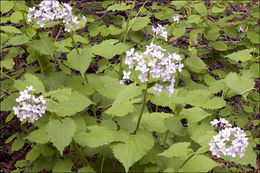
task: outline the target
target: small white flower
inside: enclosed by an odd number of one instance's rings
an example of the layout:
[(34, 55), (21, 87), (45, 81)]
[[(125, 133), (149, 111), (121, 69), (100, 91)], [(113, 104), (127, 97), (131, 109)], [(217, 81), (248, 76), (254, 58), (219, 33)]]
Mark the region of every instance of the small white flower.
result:
[(179, 23), (180, 19), (180, 16), (178, 15), (172, 15), (172, 18), (174, 22)]
[(123, 71), (123, 80), (130, 79), (130, 77), (131, 71), (127, 72)]
[(239, 33), (243, 33), (244, 31), (245, 30), (241, 27), (239, 27), (238, 31)]

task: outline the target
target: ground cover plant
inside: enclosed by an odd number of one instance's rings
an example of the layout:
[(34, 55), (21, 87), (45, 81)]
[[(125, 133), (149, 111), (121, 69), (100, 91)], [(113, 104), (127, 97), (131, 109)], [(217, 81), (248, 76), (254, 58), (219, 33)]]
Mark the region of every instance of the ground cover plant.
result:
[(119, 1), (114, 0), (94, 1), (20, 1), (1, 1), (1, 24), (0, 28), (1, 44), (1, 130), (0, 167), (2, 172), (256, 172), (260, 171), (259, 140), (259, 1), (176, 1), (163, 0)]

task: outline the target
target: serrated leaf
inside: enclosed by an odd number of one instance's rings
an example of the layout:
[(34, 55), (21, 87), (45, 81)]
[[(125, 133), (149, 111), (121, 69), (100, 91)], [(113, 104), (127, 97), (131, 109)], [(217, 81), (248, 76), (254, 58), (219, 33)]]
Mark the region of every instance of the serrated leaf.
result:
[(245, 49), (237, 52), (235, 52), (226, 56), (225, 57), (229, 58), (237, 62), (240, 61), (244, 62), (249, 60), (253, 57), (252, 56), (250, 53), (253, 51), (249, 49)]
[(18, 105), (17, 101), (16, 103), (16, 98), (20, 97), (19, 96), (19, 94), (17, 93), (10, 95), (1, 102), (0, 101), (1, 107), (1, 111), (6, 111), (13, 110), (13, 107)]
[(173, 30), (173, 35), (177, 37), (178, 38), (179, 38), (184, 35), (186, 31), (186, 27), (175, 27)]
[(252, 31), (248, 31), (247, 34), (247, 38), (254, 44), (258, 44), (260, 41), (259, 42), (260, 37), (259, 39), (259, 34), (256, 33)]
[(248, 78), (244, 76), (239, 76), (235, 73), (232, 72), (230, 73), (226, 76), (226, 84), (227, 86), (235, 91), (240, 94), (246, 90), (251, 88), (254, 87), (255, 83), (253, 79)]
[(178, 170), (181, 172), (207, 172), (214, 168), (214, 167), (219, 166), (219, 163), (218, 163), (203, 155), (196, 155), (189, 160), (184, 165), (181, 169)]
[(70, 116), (74, 114), (83, 110), (91, 104), (92, 104), (92, 102), (89, 98), (82, 94), (76, 91), (73, 91), (69, 100), (64, 101), (62, 102), (58, 102), (51, 100), (47, 103), (47, 110), (51, 112), (55, 112), (60, 116), (64, 117), (65, 116)]
[(186, 157), (190, 154), (190, 150), (188, 150), (188, 146), (189, 147), (191, 143), (189, 142), (178, 142), (180, 143), (176, 143), (170, 146), (169, 149), (165, 150), (164, 152), (159, 154), (160, 156), (169, 157), (167, 158), (179, 157), (184, 159)]
[(195, 90), (189, 91), (189, 92), (183, 100), (184, 103), (193, 105), (194, 106), (199, 106), (203, 108), (210, 109), (218, 109), (223, 107), (227, 103), (224, 100), (224, 99), (217, 97), (211, 97), (211, 93), (207, 90), (198, 89), (200, 90)]
[(120, 92), (124, 89), (124, 85), (121, 85), (118, 79), (113, 78), (109, 76), (103, 76), (89, 75), (88, 78), (90, 84), (94, 84), (92, 85), (95, 86), (95, 90), (101, 95), (111, 99), (115, 99)]
[(25, 35), (17, 35), (17, 36), (10, 38), (6, 44), (7, 45), (11, 45), (15, 46), (24, 44), (28, 42), (29, 42), (30, 38)]
[(80, 132), (75, 135), (74, 140), (79, 144), (82, 146), (86, 146), (94, 148), (97, 147), (102, 146), (102, 145), (117, 141), (121, 141), (120, 137), (119, 136), (119, 132), (111, 130), (105, 127), (96, 125), (92, 125), (94, 126), (89, 126), (88, 128), (91, 132), (88, 133), (84, 132)]
[(47, 132), (46, 126), (45, 126), (43, 127), (42, 127), (38, 129), (31, 132), (25, 139), (28, 139), (29, 141), (38, 143), (43, 144), (48, 143), (49, 139)]
[(195, 123), (193, 122), (198, 122), (211, 115), (211, 114), (205, 111), (199, 107), (194, 107), (192, 108), (186, 109), (182, 109), (182, 111), (180, 113), (180, 118), (186, 118), (188, 121), (189, 122)]
[(78, 169), (77, 173), (78, 172), (79, 173), (83, 173), (90, 172), (95, 173), (96, 171), (92, 168), (88, 166), (85, 166), (85, 167)]
[(110, 59), (114, 57), (115, 55), (119, 55), (123, 53), (129, 49), (129, 46), (126, 44), (122, 43), (117, 40), (113, 39), (108, 39), (110, 40), (105, 40), (99, 44), (94, 45), (92, 48), (93, 53), (97, 55), (99, 55), (108, 59)]
[(10, 11), (14, 6), (14, 2), (12, 1), (2, 1), (0, 2), (0, 6), (1, 12), (2, 14)]
[(138, 18), (134, 18), (130, 20), (129, 25), (132, 31), (137, 31), (142, 29), (147, 26), (150, 22), (150, 21), (149, 17), (136, 17)]
[(23, 19), (23, 14), (20, 12), (16, 11), (13, 13), (12, 14), (10, 18), (10, 21), (13, 23), (19, 23), (19, 21)]
[(11, 147), (12, 152), (17, 151), (21, 149), (22, 149), (23, 145), (24, 147), (25, 141), (25, 140), (20, 138), (20, 137), (16, 139), (15, 139), (12, 144)]
[(167, 119), (166, 118), (165, 123), (170, 132), (174, 133), (176, 135), (181, 136), (185, 136), (186, 134), (186, 127), (185, 129), (179, 119), (176, 118), (176, 117), (172, 117)]
[(202, 20), (200, 16), (198, 15), (191, 15), (188, 17), (188, 21), (189, 23), (193, 23), (197, 24), (201, 22)]
[(106, 11), (124, 11), (130, 9), (132, 5), (126, 5), (126, 3), (117, 4), (116, 2), (116, 4), (109, 6)]
[(194, 6), (194, 7), (197, 12), (202, 16), (206, 16), (207, 14), (207, 9), (205, 5), (203, 4), (205, 3), (199, 3)]
[(32, 162), (38, 158), (40, 156), (41, 152), (39, 148), (38, 147), (34, 147), (34, 148), (30, 150), (27, 154), (25, 159), (31, 162)]
[(189, 58), (187, 59), (186, 59), (185, 63), (189, 66), (191, 70), (198, 73), (202, 71), (203, 70), (207, 69), (206, 65), (200, 58), (196, 57), (193, 57), (193, 56)]
[(67, 59), (71, 66), (73, 68), (81, 72), (82, 77), (88, 68), (92, 60), (93, 55), (90, 48), (85, 48), (83, 49), (79, 49), (79, 53), (80, 51), (79, 55), (76, 50), (71, 51), (67, 56)]
[[(154, 132), (162, 133), (166, 131), (167, 131), (167, 127), (166, 127), (164, 122), (165, 120), (166, 119), (173, 116), (173, 114), (165, 113), (144, 113), (142, 116), (141, 126), (145, 127), (143, 128), (151, 132), (156, 131)], [(137, 116), (136, 117), (137, 119)]]
[(15, 65), (15, 63), (13, 59), (14, 58), (9, 58), (7, 59), (1, 60), (1, 67), (3, 67), (9, 70), (12, 70), (14, 65)]
[(53, 172), (71, 172), (72, 164), (73, 166), (72, 160), (68, 159), (63, 159), (65, 160), (59, 160), (55, 165), (53, 169)]
[(138, 87), (134, 84), (126, 86), (121, 92), (120, 92), (115, 100), (112, 104), (112, 107), (107, 110), (106, 113), (115, 116), (124, 116), (130, 113), (134, 112), (135, 109), (133, 105), (135, 103), (140, 102), (140, 99), (133, 99), (136, 97), (141, 94), (142, 90), (145, 87)]
[(14, 81), (14, 87), (21, 91), (26, 89), (26, 87), (30, 86), (34, 86), (32, 87), (34, 88), (36, 93), (40, 92), (43, 93), (45, 92), (45, 90), (44, 86), (38, 77), (34, 75), (30, 74), (25, 74), (24, 76), (25, 80), (21, 79)]
[(30, 42), (30, 45), (36, 50), (42, 54), (47, 55), (53, 56), (54, 50), (54, 42), (49, 40), (50, 39), (44, 38), (40, 39), (42, 40), (34, 40)]
[(65, 147), (69, 145), (72, 140), (72, 138), (74, 134), (76, 125), (75, 124), (73, 120), (69, 118), (66, 118), (65, 120), (64, 118), (62, 123), (59, 121), (55, 119), (50, 120), (48, 124), (47, 125), (47, 132), (50, 139), (50, 140), (56, 148), (57, 148), (61, 155)]
[(123, 165), (125, 169), (126, 172), (128, 172), (129, 168), (136, 162), (142, 158), (154, 145), (154, 140), (152, 134), (149, 133), (145, 131), (139, 130), (136, 135), (133, 135), (129, 134), (126, 130), (124, 133), (125, 138), (124, 143), (117, 143), (111, 144), (112, 149), (115, 156)]
[(8, 33), (13, 33), (22, 34), (22, 32), (18, 29), (12, 26), (1, 26), (0, 29), (1, 30)]
[(224, 42), (218, 41), (213, 42), (209, 43), (210, 46), (219, 51), (223, 51), (227, 50), (227, 46)]

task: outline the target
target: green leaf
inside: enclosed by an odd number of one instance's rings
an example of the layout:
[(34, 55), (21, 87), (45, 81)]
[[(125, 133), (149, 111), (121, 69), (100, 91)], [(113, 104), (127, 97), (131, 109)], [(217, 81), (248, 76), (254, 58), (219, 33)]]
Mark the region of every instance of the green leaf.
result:
[[(0, 29), (1, 30), (8, 33), (13, 33), (22, 34), (22, 32), (18, 29), (12, 26), (1, 26)], [(2, 0), (1, 2), (3, 2)]]
[(86, 48), (82, 49), (79, 49), (79, 53), (80, 51), (79, 55), (76, 50), (71, 51), (67, 56), (68, 62), (70, 63), (71, 67), (79, 71), (80, 71), (81, 75), (83, 76), (85, 72), (88, 68), (92, 60), (93, 55), (90, 48)]
[(219, 38), (220, 34), (220, 28), (219, 27), (215, 25), (215, 26), (205, 32), (205, 37), (209, 40), (214, 41)]
[(6, 98), (0, 103), (1, 105), (1, 111), (6, 111), (13, 110), (13, 107), (18, 105), (17, 101), (16, 103), (16, 98), (20, 97), (19, 96), (19, 94), (17, 93), (10, 95)]
[(38, 143), (43, 144), (48, 143), (49, 139), (47, 132), (46, 126), (45, 126), (43, 127), (42, 127), (38, 129), (31, 132), (25, 139), (28, 139), (29, 141)]
[(27, 154), (25, 159), (31, 162), (32, 162), (37, 159), (40, 155), (41, 153), (40, 148), (36, 147), (34, 147), (34, 148), (30, 150)]
[[(165, 120), (166, 119), (173, 116), (173, 114), (165, 113), (144, 113), (142, 117), (141, 125), (147, 130), (151, 132), (156, 131), (154, 132), (162, 133), (166, 131), (167, 131), (167, 127), (166, 127), (164, 122)], [(136, 119), (137, 121), (137, 117), (136, 115)]]
[(99, 94), (103, 96), (111, 99), (115, 99), (120, 92), (124, 89), (124, 85), (121, 85), (118, 79), (113, 78), (109, 76), (102, 76), (92, 75), (88, 75), (88, 80), (90, 85), (91, 83), (95, 88), (95, 89)]
[(213, 97), (212, 99), (211, 94), (208, 90), (204, 90), (200, 89), (199, 90), (195, 90), (189, 91), (189, 92), (183, 100), (184, 103), (193, 105), (194, 106), (199, 106), (203, 108), (210, 109), (218, 109), (224, 107), (226, 103), (223, 98), (215, 97)]
[(65, 160), (59, 160), (55, 165), (53, 169), (53, 172), (71, 172), (71, 169), (73, 165), (72, 160), (68, 159), (63, 159)]
[(171, 117), (173, 118), (169, 118), (165, 120), (165, 123), (169, 130), (171, 132), (179, 136), (185, 136), (186, 134), (186, 127), (185, 129), (179, 119), (175, 118), (177, 117)]
[(96, 125), (92, 125), (94, 126), (89, 126), (88, 128), (91, 132), (88, 133), (84, 132), (80, 132), (75, 135), (74, 140), (79, 144), (82, 146), (87, 146), (92, 148), (102, 146), (102, 145), (117, 141), (121, 141), (120, 137), (119, 132), (111, 130), (105, 127)]
[(70, 116), (74, 114), (83, 110), (91, 104), (92, 104), (92, 102), (89, 98), (82, 94), (76, 91), (73, 91), (70, 96), (69, 100), (68, 100), (61, 102), (57, 102), (53, 100), (50, 100), (47, 104), (47, 110), (51, 112), (55, 112), (60, 116), (64, 117), (65, 116)]
[(23, 18), (23, 14), (20, 12), (16, 11), (13, 13), (12, 14), (10, 18), (10, 21), (13, 23), (19, 23), (19, 20), (20, 22)]
[(198, 73), (202, 71), (203, 70), (207, 69), (206, 65), (200, 58), (192, 56), (193, 57), (189, 57), (191, 58), (186, 59), (185, 63), (189, 66), (191, 70)]
[(20, 138), (20, 137), (16, 139), (15, 139), (12, 144), (11, 147), (12, 152), (17, 151), (21, 149), (22, 149), (23, 145), (24, 147), (25, 141), (25, 140)]
[(138, 18), (134, 18), (130, 20), (129, 25), (132, 31), (137, 31), (142, 29), (147, 26), (150, 22), (150, 21), (149, 17), (136, 17)]
[(46, 145), (40, 145), (40, 150), (43, 156), (48, 157), (53, 155), (54, 153), (54, 152), (51, 148)]
[(14, 2), (12, 1), (0, 1), (0, 6), (1, 12), (2, 14), (10, 11), (14, 6)]
[(133, 5), (126, 5), (126, 3), (117, 4), (116, 2), (116, 4), (109, 6), (106, 11), (124, 11), (132, 8), (130, 7)]
[(107, 110), (106, 113), (111, 115), (118, 116), (124, 116), (130, 113), (134, 112), (135, 108), (133, 105), (135, 103), (140, 102), (140, 99), (133, 99), (136, 97), (141, 94), (142, 90), (145, 87), (138, 87), (134, 84), (126, 86), (121, 92), (120, 92), (115, 100), (112, 104), (112, 107)]
[(214, 167), (219, 166), (219, 163), (218, 163), (203, 155), (196, 155), (192, 157), (188, 162), (184, 164), (184, 166), (180, 169), (177, 171), (184, 172), (207, 172), (214, 168)]
[(205, 5), (203, 4), (205, 3), (199, 3), (194, 6), (194, 7), (197, 12), (202, 16), (206, 16), (207, 14), (207, 9)]
[(173, 35), (177, 37), (178, 38), (179, 38), (184, 35), (186, 31), (186, 27), (175, 27), (173, 31)]
[(95, 173), (96, 171), (92, 168), (88, 166), (85, 166), (85, 167), (78, 169), (78, 171), (76, 172), (80, 173), (84, 173), (88, 172)]
[(235, 73), (232, 72), (230, 73), (226, 76), (226, 84), (227, 86), (235, 91), (240, 94), (246, 90), (251, 88), (254, 87), (255, 83), (253, 79), (248, 78), (244, 76), (239, 76)]
[(38, 77), (34, 75), (30, 74), (25, 74), (24, 76), (25, 80), (21, 79), (14, 81), (14, 87), (21, 91), (21, 90), (25, 90), (27, 86), (34, 86), (32, 87), (37, 90), (34, 91), (37, 93), (39, 92), (44, 93), (45, 91), (44, 85), (42, 83)]
[(47, 125), (47, 132), (50, 139), (50, 140), (56, 148), (57, 148), (61, 155), (65, 147), (69, 145), (72, 140), (72, 138), (74, 134), (76, 125), (75, 124), (73, 120), (69, 118), (63, 119), (63, 120), (62, 124), (60, 121), (52, 119), (49, 122)]
[(252, 49), (246, 49), (236, 52), (230, 54), (226, 56), (225, 57), (229, 58), (237, 62), (240, 61), (244, 62), (249, 60), (253, 57), (252, 56), (250, 53), (252, 52)]
[[(89, 42), (90, 41), (86, 38), (80, 35), (74, 34), (73, 37), (75, 42), (80, 42), (81, 43), (88, 44)], [(72, 41), (71, 38), (70, 40)], [(83, 50), (84, 50), (84, 49), (83, 48)]]
[(17, 36), (10, 38), (6, 44), (8, 45), (12, 45), (15, 46), (24, 44), (28, 42), (29, 42), (30, 38), (25, 35), (17, 35)]
[(172, 0), (171, 5), (173, 5), (178, 9), (179, 9), (186, 5), (187, 2), (185, 1), (173, 1)]
[(224, 42), (220, 41), (217, 41), (209, 43), (210, 46), (219, 51), (223, 51), (227, 50), (227, 46)]
[(130, 134), (126, 131), (124, 131), (125, 143), (120, 142), (111, 144), (112, 149), (115, 156), (123, 165), (125, 167), (125, 171), (128, 172), (129, 168), (136, 162), (142, 158), (149, 150), (151, 150), (154, 145), (154, 140), (152, 134), (149, 133), (145, 131), (139, 130), (136, 135), (132, 135)]
[(191, 122), (193, 123), (198, 122), (211, 115), (211, 114), (205, 111), (199, 107), (194, 107), (192, 108), (186, 109), (182, 109), (181, 113), (180, 111), (180, 116), (179, 118), (185, 118), (189, 121), (187, 122)]
[(185, 158), (190, 154), (190, 149), (187, 148), (189, 147), (191, 143), (189, 142), (178, 142), (180, 143), (176, 143), (170, 146), (169, 149), (165, 150), (164, 152), (159, 154), (160, 156), (169, 157), (167, 158), (179, 157), (184, 159)]
[(259, 39), (259, 34), (256, 33), (252, 31), (248, 31), (247, 34), (247, 38), (254, 44), (258, 44), (260, 41), (259, 42), (260, 37)]
[(54, 45), (53, 41), (51, 41), (47, 38), (43, 38), (40, 40), (35, 40), (30, 42), (30, 44), (33, 48), (41, 53), (41, 54), (53, 56), (54, 50)]
[(198, 15), (191, 15), (188, 17), (188, 21), (189, 23), (193, 23), (197, 24), (201, 22), (202, 20), (200, 16)]
[(114, 57), (115, 55), (119, 55), (123, 53), (129, 49), (129, 46), (126, 44), (122, 43), (117, 40), (113, 39), (108, 39), (110, 40), (105, 40), (99, 44), (94, 45), (92, 48), (93, 53), (97, 55), (99, 55), (108, 59), (110, 59)]
[(14, 58), (9, 58), (7, 59), (1, 60), (1, 67), (3, 67), (9, 70), (12, 70), (14, 65), (15, 65), (15, 63), (13, 59)]
[(212, 6), (211, 11), (214, 13), (220, 13), (224, 12), (226, 8), (224, 7), (219, 7), (219, 6), (215, 4), (215, 5)]

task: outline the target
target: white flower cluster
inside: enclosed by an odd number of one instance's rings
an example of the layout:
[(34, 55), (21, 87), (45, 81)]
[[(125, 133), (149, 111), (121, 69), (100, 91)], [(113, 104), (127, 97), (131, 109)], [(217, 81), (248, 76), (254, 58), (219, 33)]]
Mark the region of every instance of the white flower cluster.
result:
[(29, 122), (33, 122), (36, 120), (38, 120), (38, 116), (40, 117), (44, 114), (47, 107), (45, 106), (44, 105), (48, 102), (41, 96), (40, 95), (37, 99), (32, 93), (33, 92), (31, 91), (36, 90), (31, 86), (27, 87), (24, 91), (20, 91), (20, 96), (16, 100), (19, 104), (19, 106), (15, 107), (13, 107), (14, 113), (20, 120), (21, 121), (22, 121), (28, 117), (29, 118)]
[(180, 19), (180, 16), (178, 15), (172, 15), (172, 18), (174, 22), (179, 23)]
[(220, 120), (215, 119), (209, 123), (212, 124), (210, 125), (221, 128), (229, 127), (233, 126), (225, 119), (224, 118), (220, 118)]
[[(248, 144), (248, 139), (246, 136), (246, 135), (243, 130), (242, 131), (239, 127), (235, 127), (231, 128), (230, 126), (231, 126), (225, 119), (225, 121), (222, 125), (224, 124), (225, 128), (219, 131), (219, 132), (217, 135), (213, 136), (213, 138), (209, 144), (210, 148), (209, 150), (213, 153), (212, 154), (218, 156), (216, 157), (220, 157), (221, 155), (221, 153), (226, 156), (236, 157), (236, 155), (240, 155), (238, 156), (242, 157), (244, 156), (244, 153)], [(220, 124), (221, 125), (221, 121), (216, 124)], [(212, 123), (215, 125), (216, 123)], [(222, 127), (224, 127), (223, 126), (219, 126)]]
[[(125, 64), (127, 64), (129, 69), (134, 69), (135, 71), (139, 71), (142, 73), (138, 75), (139, 80), (142, 82), (147, 82), (150, 75), (153, 78), (159, 79), (163, 80), (160, 82), (170, 82), (170, 85), (165, 89), (169, 92), (168, 93), (170, 97), (172, 95), (174, 91), (174, 87), (175, 79), (173, 75), (174, 74), (178, 71), (181, 72), (184, 66), (181, 62), (182, 59), (181, 56), (175, 53), (171, 54), (167, 53), (165, 49), (152, 43), (148, 46), (146, 46), (146, 50), (142, 53), (135, 52), (134, 48), (133, 48), (129, 51), (126, 52)], [(154, 86), (154, 92), (158, 95), (160, 94), (159, 93), (163, 91), (163, 85), (156, 83)], [(123, 81), (120, 82), (124, 82), (125, 79), (130, 79), (130, 76), (131, 72), (124, 72)]]
[(243, 33), (244, 31), (245, 30), (241, 27), (239, 27), (238, 31), (239, 33)]
[[(65, 24), (65, 31), (70, 32), (73, 25), (76, 29), (79, 22), (79, 21), (81, 18), (80, 16), (73, 16), (72, 13), (72, 8), (69, 4), (65, 3), (61, 3), (61, 6), (58, 0), (45, 0), (41, 2), (38, 9), (34, 8), (36, 7), (30, 8), (29, 7), (29, 12), (27, 15), (27, 19), (29, 23), (33, 23), (33, 19), (38, 19), (37, 24), (39, 24), (41, 28), (45, 26), (45, 22), (60, 21)], [(82, 17), (82, 19), (86, 21), (86, 19), (83, 15)]]
[(156, 36), (159, 35), (165, 39), (166, 42), (167, 40), (167, 31), (165, 31), (165, 27), (164, 27), (161, 25), (159, 23), (157, 28), (153, 26), (152, 25), (152, 30), (155, 34)]

